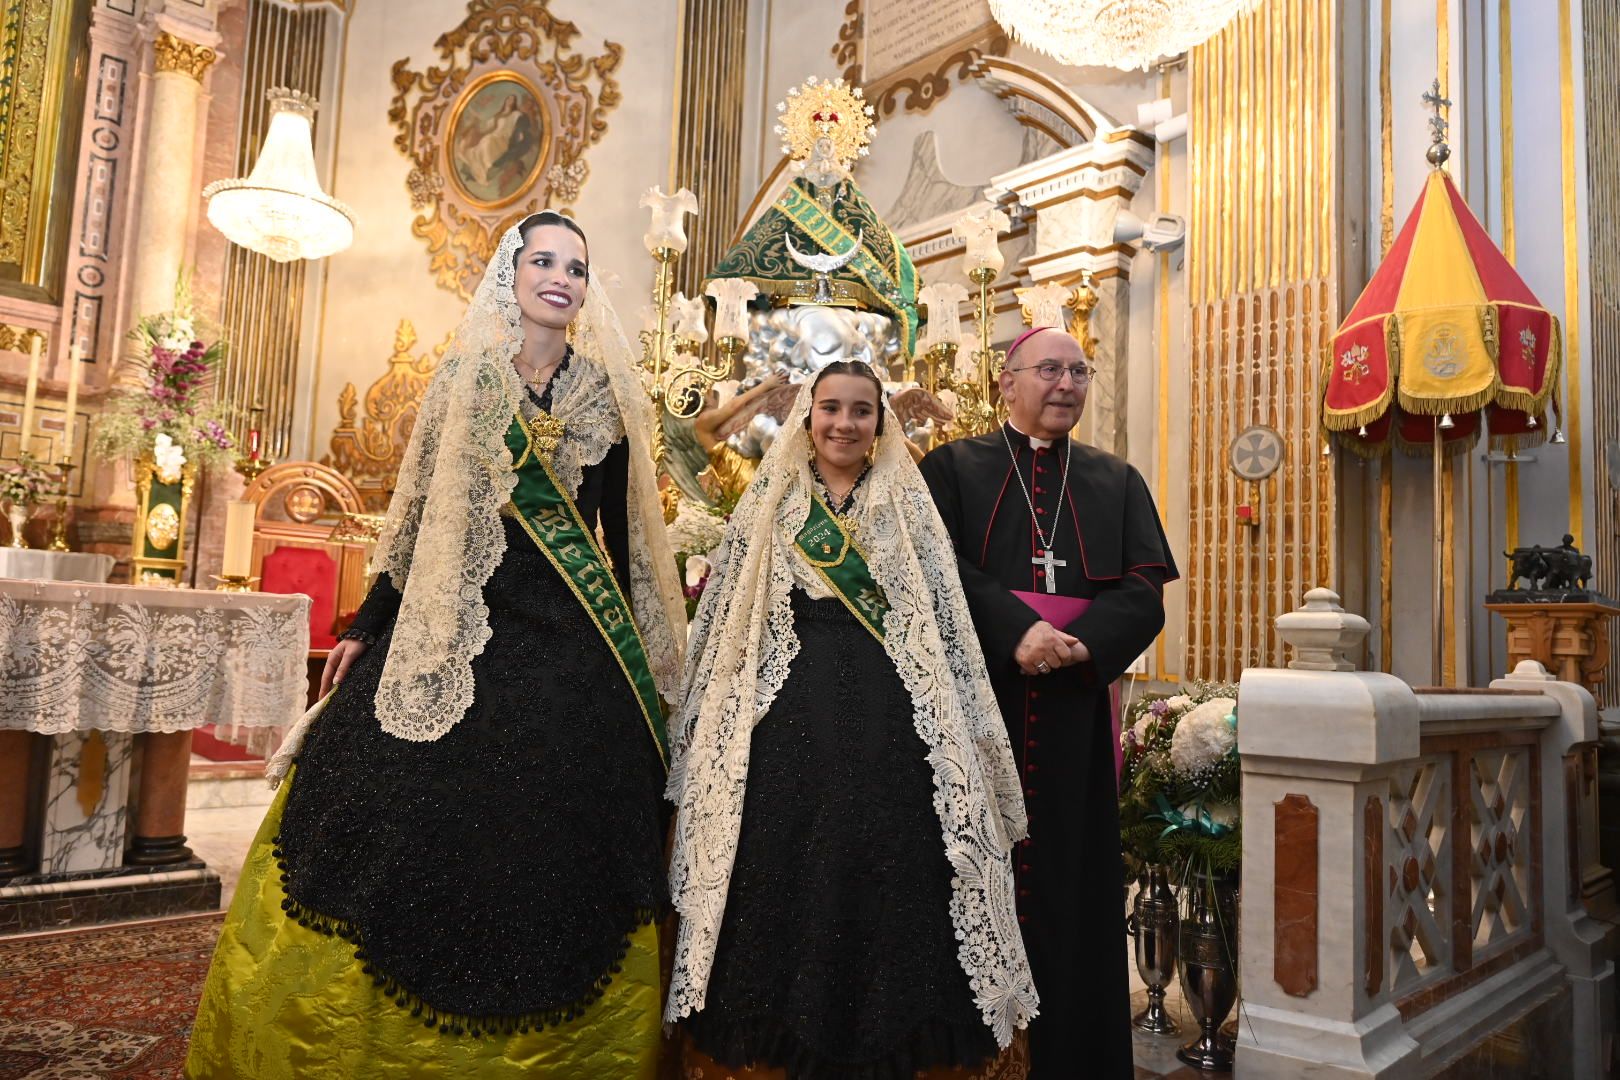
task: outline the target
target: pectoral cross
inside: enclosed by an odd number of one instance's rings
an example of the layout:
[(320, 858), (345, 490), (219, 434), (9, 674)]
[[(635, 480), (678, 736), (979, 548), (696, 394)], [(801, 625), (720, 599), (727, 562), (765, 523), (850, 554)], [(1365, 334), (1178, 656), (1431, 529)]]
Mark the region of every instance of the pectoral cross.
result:
[(1066, 567), (1066, 561), (1055, 559), (1053, 551), (1048, 548), (1031, 559), (1032, 564), (1043, 567), (1045, 590), (1048, 594), (1056, 594), (1055, 567)]

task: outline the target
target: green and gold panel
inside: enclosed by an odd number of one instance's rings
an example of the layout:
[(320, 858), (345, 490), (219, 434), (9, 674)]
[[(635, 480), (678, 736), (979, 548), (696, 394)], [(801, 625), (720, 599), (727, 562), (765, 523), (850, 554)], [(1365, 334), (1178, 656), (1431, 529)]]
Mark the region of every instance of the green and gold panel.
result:
[(75, 167), (88, 64), (87, 31), (91, 0), (9, 0), (0, 7), (0, 143), (0, 293), (48, 302), (60, 300), (62, 268), (77, 171)]

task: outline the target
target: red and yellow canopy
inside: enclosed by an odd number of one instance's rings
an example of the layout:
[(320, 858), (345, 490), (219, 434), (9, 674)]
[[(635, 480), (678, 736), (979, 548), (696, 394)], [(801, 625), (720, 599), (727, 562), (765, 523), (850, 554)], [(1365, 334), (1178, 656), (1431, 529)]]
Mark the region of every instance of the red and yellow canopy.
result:
[(1436, 168), (1391, 249), (1333, 339), (1323, 399), (1323, 425), (1353, 448), (1366, 452), (1381, 448), (1391, 438), (1425, 448), (1432, 445), (1433, 417), (1450, 415), (1454, 425), (1442, 434), (1460, 447), (1473, 443), (1481, 428), (1479, 412), (1488, 408), (1492, 434), (1528, 441), (1545, 426), (1539, 418), (1555, 386), (1561, 355), (1559, 322), (1537, 300), (1474, 216), (1447, 173)]

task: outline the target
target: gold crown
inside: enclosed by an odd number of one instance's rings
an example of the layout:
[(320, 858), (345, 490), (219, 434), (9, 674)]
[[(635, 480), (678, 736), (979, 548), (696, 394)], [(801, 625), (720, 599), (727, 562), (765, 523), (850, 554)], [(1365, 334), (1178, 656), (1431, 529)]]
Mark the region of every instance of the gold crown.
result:
[(780, 121), (774, 130), (782, 139), (781, 150), (797, 163), (802, 163), (810, 157), (818, 140), (825, 138), (830, 141), (832, 156), (846, 168), (857, 158), (868, 155), (868, 147), (877, 130), (871, 119), (875, 114), (858, 87), (852, 88), (841, 79), (823, 81), (812, 75), (802, 85), (789, 89), (786, 100), (777, 104)]

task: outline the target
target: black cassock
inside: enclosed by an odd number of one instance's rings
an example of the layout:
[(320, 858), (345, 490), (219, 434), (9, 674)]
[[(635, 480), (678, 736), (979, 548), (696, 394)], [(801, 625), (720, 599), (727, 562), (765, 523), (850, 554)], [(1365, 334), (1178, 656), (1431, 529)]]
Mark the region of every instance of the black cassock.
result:
[[(1132, 1068), (1123, 895), (1109, 687), (1150, 644), (1164, 625), (1162, 587), (1178, 575), (1151, 496), (1138, 470), (1111, 454), (1073, 442), (1066, 496), (1060, 495), (1067, 440), (1045, 446), (1007, 426), (989, 435), (947, 443), (931, 452), (920, 465), (957, 552), (962, 582), (1022, 777), (1031, 833), (1016, 852), (1017, 907), (1040, 1001), (1040, 1014), (1031, 1026), (1032, 1080), (1077, 1076), (1131, 1078)], [(1090, 650), (1091, 661), (1030, 678), (1020, 674), (1014, 649), (1039, 616), (1011, 591), (1045, 592), (1047, 586), (1036, 522), (1054, 547), (1056, 594), (1090, 600), (1088, 609), (1061, 629), (1077, 637)]]

